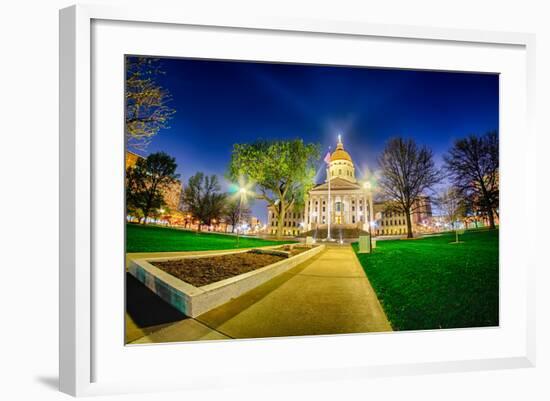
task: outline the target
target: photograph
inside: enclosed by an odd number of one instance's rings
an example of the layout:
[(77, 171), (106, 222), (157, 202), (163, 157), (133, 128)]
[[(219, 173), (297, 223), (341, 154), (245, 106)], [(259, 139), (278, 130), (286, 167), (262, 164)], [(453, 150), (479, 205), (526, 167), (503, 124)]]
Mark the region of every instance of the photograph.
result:
[(367, 66), (188, 58), (127, 54), (124, 61), (124, 106), (125, 178), (125, 266), (121, 268), (125, 278), (125, 345), (241, 339), (499, 327), (499, 73), (399, 69)]

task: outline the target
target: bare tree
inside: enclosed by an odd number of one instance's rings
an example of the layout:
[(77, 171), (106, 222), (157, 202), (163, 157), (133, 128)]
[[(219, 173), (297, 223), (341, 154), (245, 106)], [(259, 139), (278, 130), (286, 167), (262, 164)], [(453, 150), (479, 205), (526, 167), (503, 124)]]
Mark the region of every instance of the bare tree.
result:
[(440, 174), (434, 163), (432, 150), (424, 146), (420, 148), (414, 140), (397, 137), (389, 140), (378, 160), (381, 175), (379, 185), (382, 197), (391, 205), (392, 209), (406, 214), (407, 238), (413, 238), (411, 215), (418, 205), (417, 199), (427, 190), (431, 188), (440, 181)]
[(435, 200), (438, 206), (444, 214), (446, 219), (451, 225), (455, 232), (456, 243), (458, 243), (458, 231), (456, 225), (456, 221), (465, 215), (466, 203), (460, 190), (454, 187), (450, 187), (443, 191)]
[(239, 224), (240, 221), (249, 219), (251, 215), (251, 209), (239, 199), (232, 199), (227, 202), (225, 210), (225, 216), (227, 223), (231, 224), (232, 228), (232, 233), (236, 232), (235, 231), (235, 227)]
[(143, 57), (130, 57), (126, 57), (126, 83), (125, 92), (126, 102), (125, 133), (128, 146), (138, 150), (145, 150), (152, 138), (160, 129), (168, 128), (167, 122), (176, 111), (167, 105), (171, 98), (169, 92), (158, 84), (157, 79), (162, 73), (158, 59)]
[(480, 137), (473, 135), (466, 138), (457, 140), (444, 159), (446, 169), (454, 185), (469, 201), (473, 208), (481, 211), (488, 217), (491, 228), (495, 228), (495, 215), (498, 216), (499, 198), (499, 146), (498, 133), (494, 131)]

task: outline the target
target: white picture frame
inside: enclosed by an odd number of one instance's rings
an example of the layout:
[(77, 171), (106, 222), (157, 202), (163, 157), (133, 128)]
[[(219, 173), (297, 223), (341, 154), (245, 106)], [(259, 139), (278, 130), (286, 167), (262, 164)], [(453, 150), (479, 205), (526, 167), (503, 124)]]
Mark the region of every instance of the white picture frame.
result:
[[(516, 149), (518, 160), (510, 160), (510, 152), (504, 151), (501, 156), (507, 159), (509, 168), (502, 175), (535, 188), (535, 176), (526, 173), (535, 170), (534, 150), (535, 136), (532, 126), (534, 105), (534, 57), (535, 37), (531, 34), (369, 24), (365, 22), (301, 20), (252, 16), (231, 16), (201, 15), (182, 9), (167, 9), (138, 7), (118, 8), (102, 5), (79, 5), (60, 10), (60, 390), (72, 395), (85, 395), (209, 387), (214, 383), (220, 385), (221, 370), (214, 375), (199, 364), (193, 367), (194, 373), (185, 379), (169, 378), (165, 380), (154, 378), (147, 382), (112, 376), (103, 381), (95, 360), (98, 350), (95, 325), (101, 317), (100, 308), (94, 308), (94, 289), (98, 284), (93, 269), (95, 261), (94, 238), (96, 223), (94, 192), (97, 188), (94, 178), (98, 166), (93, 156), (98, 152), (93, 136), (94, 105), (92, 101), (92, 81), (96, 64), (94, 59), (93, 24), (99, 21), (146, 24), (167, 27), (199, 27), (234, 31), (283, 33), (287, 35), (302, 35), (359, 39), (364, 38), (382, 38), (388, 42), (406, 40), (446, 45), (457, 44), (464, 47), (491, 46), (517, 49), (518, 68), (525, 72), (525, 80), (517, 79), (517, 86), (526, 95), (517, 101), (525, 109), (516, 123), (525, 129), (521, 139), (525, 146), (517, 145), (517, 138), (510, 138), (508, 146)], [(332, 353), (315, 369), (307, 364), (288, 371), (278, 369), (276, 374), (260, 367), (255, 374), (258, 380), (290, 382), (298, 377), (302, 380), (325, 380), (329, 376), (334, 379), (345, 376), (360, 377), (535, 366), (534, 280), (535, 256), (527, 256), (520, 264), (522, 278), (517, 281), (522, 299), (517, 315), (522, 320), (493, 330), (514, 330), (514, 351), (500, 351), (472, 354), (465, 358), (426, 361), (418, 360), (412, 355), (404, 362), (380, 359), (362, 364), (355, 359), (336, 366)], [(341, 335), (314, 338), (244, 341), (228, 348), (227, 344), (205, 343), (199, 345), (200, 352), (208, 353), (208, 347), (215, 347), (219, 355), (248, 354), (270, 347), (288, 351), (296, 344), (311, 356), (317, 346), (341, 347)], [(524, 205), (523, 195), (507, 189), (506, 178), (503, 183), (503, 220), (507, 217), (505, 210), (510, 205)], [(458, 341), (476, 341), (483, 333), (471, 330), (443, 334)], [(370, 336), (357, 335), (345, 338), (347, 342), (377, 341), (384, 335)], [(513, 228), (501, 232), (501, 260), (503, 253), (503, 244), (513, 242)], [(532, 225), (536, 211), (527, 207), (520, 217)], [(148, 353), (166, 354), (167, 345), (148, 347)], [(429, 335), (419, 332), (401, 336), (400, 342), (406, 344), (407, 338)], [(485, 341), (490, 341), (495, 332), (488, 332)], [(191, 355), (194, 348), (188, 347), (184, 349)], [(508, 215), (512, 227), (515, 220)], [(439, 341), (434, 333), (431, 341)]]

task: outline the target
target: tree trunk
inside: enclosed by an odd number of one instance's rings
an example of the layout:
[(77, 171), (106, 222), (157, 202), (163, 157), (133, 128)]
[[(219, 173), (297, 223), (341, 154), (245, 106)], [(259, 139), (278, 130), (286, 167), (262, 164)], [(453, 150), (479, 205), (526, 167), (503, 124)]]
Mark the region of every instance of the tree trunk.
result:
[(406, 215), (407, 233), (407, 238), (413, 238), (412, 224), (411, 219), (410, 209), (411, 208), (407, 209), (405, 213)]
[(492, 208), (489, 208), (488, 213), (490, 228), (491, 229), (495, 229), (495, 224), (494, 213)]
[(284, 216), (284, 212), (285, 208), (283, 203), (281, 201), (279, 204), (279, 212), (277, 218), (277, 231), (276, 238), (279, 239), (282, 237), (283, 232)]

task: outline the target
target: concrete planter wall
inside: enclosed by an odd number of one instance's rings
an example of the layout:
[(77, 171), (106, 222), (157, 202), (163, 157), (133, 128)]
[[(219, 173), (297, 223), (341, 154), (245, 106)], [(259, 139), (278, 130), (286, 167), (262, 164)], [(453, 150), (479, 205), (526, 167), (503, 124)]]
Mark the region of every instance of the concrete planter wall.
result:
[(247, 250), (219, 252), (215, 254), (132, 260), (127, 271), (165, 301), (189, 317), (196, 317), (245, 293), (302, 263), (316, 255), (324, 249), (326, 245), (319, 245), (300, 254), (253, 271), (200, 287), (196, 287), (177, 278), (152, 265), (150, 262), (173, 260), (188, 258), (200, 258), (246, 252)]

